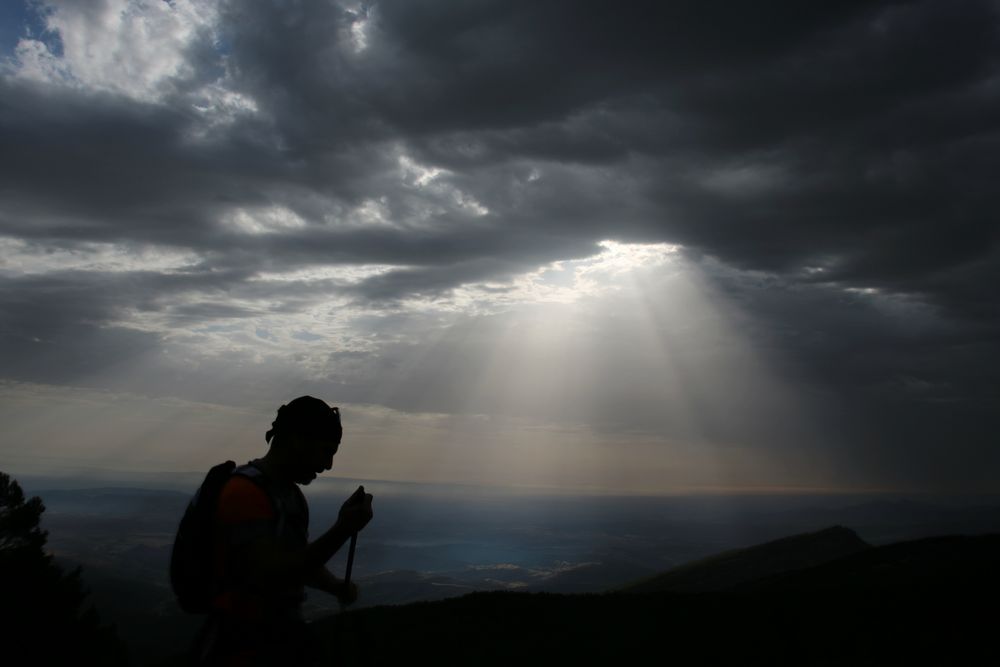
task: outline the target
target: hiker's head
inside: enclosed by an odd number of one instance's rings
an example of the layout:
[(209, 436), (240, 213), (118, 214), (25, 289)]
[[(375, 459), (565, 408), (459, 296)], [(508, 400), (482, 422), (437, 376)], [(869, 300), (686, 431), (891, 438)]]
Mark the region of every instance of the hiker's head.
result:
[(338, 408), (330, 406), (320, 399), (309, 396), (302, 396), (280, 407), (271, 429), (264, 435), (273, 451), (279, 454), (282, 459), (294, 469), (296, 482), (307, 484), (320, 473), (332, 467), (332, 460), (339, 447), (343, 432)]

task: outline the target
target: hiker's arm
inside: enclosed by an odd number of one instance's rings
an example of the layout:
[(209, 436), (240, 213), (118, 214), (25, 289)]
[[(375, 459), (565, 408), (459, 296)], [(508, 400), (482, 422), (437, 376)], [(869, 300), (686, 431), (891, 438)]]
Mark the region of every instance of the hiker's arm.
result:
[(373, 496), (364, 492), (364, 487), (360, 486), (356, 492), (345, 502), (340, 511), (336, 523), (320, 537), (311, 543), (303, 550), (301, 566), (305, 572), (315, 572), (325, 564), (343, 545), (352, 535), (360, 531), (366, 526), (373, 516), (372, 503)]
[[(248, 564), (254, 579), (264, 585), (301, 584), (312, 586), (317, 577), (322, 577), (316, 573), (325, 568), (323, 564), (349, 539), (349, 534), (342, 535), (342, 530), (336, 525), (321, 537), (306, 547), (297, 551), (288, 551), (274, 538), (263, 538), (256, 541), (249, 546), (247, 554)], [(323, 559), (318, 567), (314, 564), (321, 558)]]
[(346, 522), (339, 517), (337, 522), (321, 536), (309, 544), (301, 553), (301, 568), (307, 572), (314, 572), (320, 568), (324, 567), (326, 562), (347, 542), (355, 531), (351, 529), (355, 524)]
[(320, 537), (302, 549), (295, 551), (287, 551), (276, 540), (270, 539), (256, 541), (250, 551), (250, 566), (259, 576), (261, 580), (276, 582), (293, 582), (297, 584), (308, 584), (311, 579), (354, 533), (363, 529), (372, 518), (372, 494), (365, 494), (362, 487), (357, 497), (353, 496), (342, 507), (336, 523)]

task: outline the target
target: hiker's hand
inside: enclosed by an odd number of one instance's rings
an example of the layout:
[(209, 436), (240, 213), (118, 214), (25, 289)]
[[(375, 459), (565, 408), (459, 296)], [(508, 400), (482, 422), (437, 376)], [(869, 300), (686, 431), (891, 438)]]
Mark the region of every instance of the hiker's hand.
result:
[(342, 581), (335, 594), (340, 604), (347, 606), (352, 604), (357, 600), (359, 592), (358, 586), (353, 582), (346, 584), (346, 586)]
[(366, 526), (373, 516), (372, 503), (373, 498), (372, 494), (366, 494), (362, 485), (343, 505), (338, 516), (338, 523), (350, 534), (358, 532)]

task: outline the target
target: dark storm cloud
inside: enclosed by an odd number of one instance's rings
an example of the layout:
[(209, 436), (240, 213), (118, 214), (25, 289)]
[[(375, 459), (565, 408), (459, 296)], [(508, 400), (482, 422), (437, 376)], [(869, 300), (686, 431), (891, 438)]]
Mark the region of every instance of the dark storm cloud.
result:
[[(823, 393), (831, 410), (829, 428), (852, 434), (886, 470), (906, 442), (923, 472), (933, 471), (933, 443), (950, 438), (967, 454), (984, 449), (996, 426), (1000, 313), (993, 289), (1000, 279), (997, 213), (1000, 208), (1000, 46), (997, 3), (933, 1), (811, 3), (420, 2), (398, 0), (345, 7), (332, 2), (225, 4), (215, 47), (204, 34), (189, 47), (193, 74), (164, 87), (156, 104), (76, 87), (43, 85), (8, 76), (0, 82), (0, 232), (41, 245), (69, 247), (96, 241), (164, 246), (196, 253), (202, 264), (180, 273), (9, 279), (3, 287), (5, 351), (29, 376), (35, 338), (75, 345), (66, 331), (81, 326), (80, 354), (97, 356), (114, 345), (141, 355), (159, 343), (153, 334), (126, 334), (110, 325), (123, 307), (162, 316), (177, 326), (210, 319), (252, 317), (261, 311), (226, 299), (271, 299), (270, 312), (292, 312), (332, 293), (376, 309), (409, 296), (442, 297), (461, 284), (502, 281), (548, 262), (595, 254), (600, 239), (677, 243), (741, 311), (760, 345), (782, 351), (789, 380)], [(281, 286), (246, 282), (257, 272), (336, 264), (385, 264), (390, 270), (355, 283), (322, 281)], [(224, 85), (252, 99), (258, 109), (213, 125), (192, 108), (199, 86), (225, 71)], [(251, 235), (231, 224), (235, 211), (289, 209), (304, 224)], [(357, 218), (359, 209), (374, 201), (380, 221)], [(421, 182), (422, 167), (446, 170)]]
[[(903, 280), (984, 257), (995, 241), (990, 180), (997, 152), (986, 148), (998, 113), (996, 15), (990, 3), (839, 3), (830, 8), (783, 2), (742, 7), (660, 2), (623, 11), (613, 3), (385, 3), (371, 5), (366, 50), (351, 54), (350, 31), (357, 14), (330, 3), (232, 5), (223, 17), (227, 64), (236, 88), (252, 96), (264, 113), (240, 119), (208, 143), (185, 140), (197, 120), (178, 92), (176, 105), (156, 106), (100, 95), (60, 94), (6, 82), (3, 107), (5, 228), (19, 235), (90, 239), (131, 239), (183, 245), (257, 262), (288, 256), (289, 262), (383, 262), (434, 267), (483, 258), (483, 247), (519, 268), (525, 244), (535, 246), (539, 257), (556, 259), (568, 243), (611, 237), (678, 242), (750, 268), (784, 271), (826, 261), (832, 279), (871, 284)], [(422, 224), (413, 222), (426, 195), (404, 192), (394, 175), (396, 146), (428, 163), (456, 169), (448, 179), (489, 209), (489, 216), (471, 229), (462, 211), (434, 211)], [(232, 206), (287, 205), (313, 225), (303, 237), (252, 239), (218, 227), (218, 221)], [(348, 208), (381, 196), (398, 229), (330, 231)], [(537, 164), (542, 178), (527, 185), (528, 164)], [(457, 270), (442, 290), (465, 280)], [(523, 243), (496, 243), (511, 235)]]

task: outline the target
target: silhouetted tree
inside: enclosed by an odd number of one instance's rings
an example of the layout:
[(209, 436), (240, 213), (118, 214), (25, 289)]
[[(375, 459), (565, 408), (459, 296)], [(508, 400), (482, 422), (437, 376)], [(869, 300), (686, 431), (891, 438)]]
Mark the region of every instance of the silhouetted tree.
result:
[(0, 658), (19, 657), (33, 664), (125, 664), (125, 652), (113, 629), (101, 625), (94, 607), (84, 605), (87, 594), (80, 582), (80, 567), (67, 574), (53, 562), (52, 556), (44, 551), (47, 535), (39, 525), (44, 506), (40, 497), (25, 498), (20, 485), (7, 474), (0, 472)]

